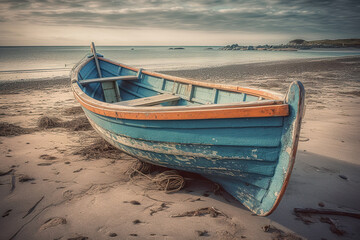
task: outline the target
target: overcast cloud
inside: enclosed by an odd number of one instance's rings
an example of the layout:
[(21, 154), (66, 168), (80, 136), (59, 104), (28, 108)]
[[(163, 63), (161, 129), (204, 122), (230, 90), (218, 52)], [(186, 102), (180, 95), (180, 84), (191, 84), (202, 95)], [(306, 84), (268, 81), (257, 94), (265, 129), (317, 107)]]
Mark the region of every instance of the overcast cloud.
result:
[[(6, 35), (0, 41), (0, 45), (26, 45), (30, 44), (41, 45), (46, 41), (46, 45), (67, 44), (81, 44), (101, 32), (104, 38), (103, 44), (113, 44), (119, 36), (124, 40), (124, 34), (128, 34), (124, 43), (147, 44), (145, 35), (139, 40), (139, 32), (147, 33), (158, 31), (158, 36), (164, 40), (158, 44), (172, 44), (172, 34), (176, 33), (176, 43), (204, 45), (203, 38), (209, 41), (207, 45), (220, 44), (233, 40), (238, 37), (240, 41), (253, 41), (258, 38), (258, 42), (289, 40), (296, 37), (315, 38), (339, 38), (360, 37), (360, 0), (296, 0), (292, 1), (280, 0), (265, 0), (243, 1), (223, 0), (177, 1), (139, 0), (129, 1), (115, 0), (107, 1), (63, 0), (12, 0), (4, 1), (0, 0), (0, 30)], [(148, 43), (153, 45), (156, 38), (150, 34)], [(193, 34), (192, 39), (185, 34)], [(102, 39), (96, 36), (97, 40)]]

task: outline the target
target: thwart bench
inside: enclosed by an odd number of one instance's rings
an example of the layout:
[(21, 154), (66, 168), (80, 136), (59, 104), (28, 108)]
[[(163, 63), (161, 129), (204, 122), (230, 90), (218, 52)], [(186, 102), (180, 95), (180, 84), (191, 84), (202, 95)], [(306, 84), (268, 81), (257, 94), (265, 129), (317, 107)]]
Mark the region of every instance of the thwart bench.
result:
[(180, 97), (175, 95), (169, 94), (161, 94), (153, 96), (131, 100), (114, 103), (117, 105), (128, 106), (151, 106), (166, 102), (176, 101), (180, 99)]

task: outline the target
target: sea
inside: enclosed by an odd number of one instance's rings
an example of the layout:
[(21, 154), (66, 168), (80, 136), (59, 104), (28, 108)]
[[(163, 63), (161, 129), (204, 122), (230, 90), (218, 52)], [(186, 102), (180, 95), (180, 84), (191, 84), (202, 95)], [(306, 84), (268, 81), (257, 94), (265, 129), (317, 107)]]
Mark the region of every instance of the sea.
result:
[[(97, 46), (97, 52), (101, 54), (105, 57), (130, 66), (139, 67), (153, 71), (163, 71), (185, 69), (194, 69), (230, 65), (276, 61), (313, 58), (324, 58), (350, 56), (360, 55), (360, 49), (317, 49), (293, 51), (225, 51), (219, 50), (221, 46), (184, 46), (180, 49), (172, 50), (178, 46)], [(18, 46), (14, 47), (0, 47), (0, 81), (28, 81), (42, 79), (47, 80), (68, 77), (72, 68), (77, 62), (90, 53), (90, 48), (86, 46)]]

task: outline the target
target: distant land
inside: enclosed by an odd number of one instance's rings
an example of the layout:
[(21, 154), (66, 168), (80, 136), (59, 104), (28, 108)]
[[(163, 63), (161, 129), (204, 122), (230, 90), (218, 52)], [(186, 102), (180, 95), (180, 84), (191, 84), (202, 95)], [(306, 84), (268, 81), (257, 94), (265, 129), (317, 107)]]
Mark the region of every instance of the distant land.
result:
[(301, 39), (295, 39), (285, 44), (275, 45), (271, 45), (265, 44), (267, 45), (249, 46), (242, 46), (238, 44), (234, 44), (225, 46), (219, 49), (222, 50), (257, 50), (278, 51), (293, 51), (309, 49), (316, 48), (360, 48), (360, 39), (346, 39), (328, 40), (330, 39), (320, 40), (308, 41)]

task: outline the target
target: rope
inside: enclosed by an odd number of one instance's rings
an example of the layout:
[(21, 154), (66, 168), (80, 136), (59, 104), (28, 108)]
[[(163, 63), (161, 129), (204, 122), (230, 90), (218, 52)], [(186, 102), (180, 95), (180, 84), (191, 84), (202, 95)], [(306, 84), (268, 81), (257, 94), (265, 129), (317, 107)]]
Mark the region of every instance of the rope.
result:
[(157, 175), (153, 178), (153, 180), (159, 187), (159, 188), (167, 193), (170, 193), (179, 191), (184, 187), (185, 183), (184, 179), (181, 175), (180, 176), (176, 170), (168, 170), (170, 171), (165, 171)]
[[(129, 175), (131, 180), (133, 180), (133, 177), (137, 174), (139, 174), (145, 177), (151, 181), (151, 183), (155, 184), (156, 185), (156, 189), (164, 191), (167, 193), (171, 193), (179, 191), (184, 187), (185, 183), (184, 179), (181, 175), (180, 176), (176, 170), (169, 170), (162, 172), (158, 174), (154, 177), (150, 177), (148, 174), (154, 169), (157, 167), (151, 164), (140, 161), (137, 161), (131, 166), (129, 170), (131, 170)], [(154, 187), (149, 186), (145, 187), (148, 189), (152, 189)]]

